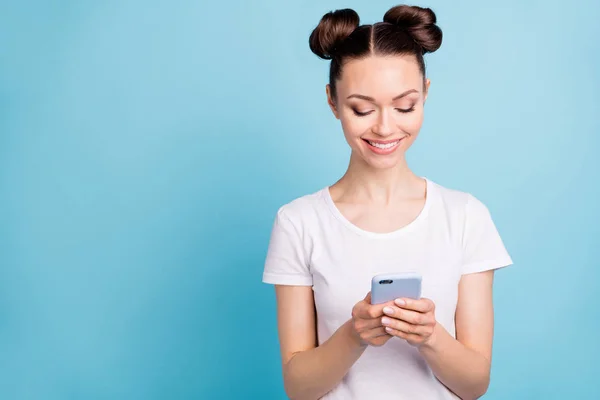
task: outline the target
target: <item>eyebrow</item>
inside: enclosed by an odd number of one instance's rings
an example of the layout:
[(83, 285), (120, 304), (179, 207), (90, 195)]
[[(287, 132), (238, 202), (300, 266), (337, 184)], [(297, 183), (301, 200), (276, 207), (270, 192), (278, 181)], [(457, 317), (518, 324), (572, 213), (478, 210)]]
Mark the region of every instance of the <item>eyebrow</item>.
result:
[[(375, 102), (375, 99), (371, 97), (359, 94), (351, 94), (351, 95), (347, 97), (347, 99), (354, 98), (356, 98), (372, 102)], [(397, 100), (409, 94), (413, 93), (417, 93), (419, 92), (415, 89), (410, 89), (397, 96), (393, 98), (393, 101)]]

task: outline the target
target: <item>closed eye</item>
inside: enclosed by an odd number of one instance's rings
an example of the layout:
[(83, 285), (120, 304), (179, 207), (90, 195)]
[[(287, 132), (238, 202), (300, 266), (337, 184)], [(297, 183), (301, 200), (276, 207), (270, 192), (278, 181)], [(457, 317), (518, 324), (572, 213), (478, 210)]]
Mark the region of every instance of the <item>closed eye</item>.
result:
[[(369, 115), (373, 112), (373, 110), (365, 112), (361, 112), (355, 109), (353, 109), (354, 114), (361, 117)], [(395, 110), (401, 113), (409, 113), (414, 111), (415, 109), (414, 105), (412, 108), (406, 109), (396, 108)]]
[(354, 114), (358, 116), (366, 116), (372, 113), (373, 111), (373, 110), (365, 112), (359, 112), (358, 110), (354, 109), (353, 110)]

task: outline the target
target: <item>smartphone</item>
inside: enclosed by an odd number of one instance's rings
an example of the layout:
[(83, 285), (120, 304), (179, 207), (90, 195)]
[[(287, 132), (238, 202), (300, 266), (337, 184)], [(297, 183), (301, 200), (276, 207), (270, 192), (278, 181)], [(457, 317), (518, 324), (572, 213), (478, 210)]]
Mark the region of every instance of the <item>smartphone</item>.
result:
[(373, 277), (371, 284), (371, 304), (379, 304), (394, 300), (398, 298), (407, 298), (420, 299), (421, 295), (421, 288), (422, 276), (414, 272), (405, 272), (403, 273), (396, 273), (380, 274)]

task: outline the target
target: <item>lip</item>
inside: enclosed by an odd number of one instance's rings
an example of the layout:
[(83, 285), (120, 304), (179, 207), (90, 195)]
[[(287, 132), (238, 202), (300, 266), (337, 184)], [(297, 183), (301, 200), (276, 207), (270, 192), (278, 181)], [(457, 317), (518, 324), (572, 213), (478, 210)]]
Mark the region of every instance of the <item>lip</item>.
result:
[[(374, 153), (380, 155), (385, 155), (392, 154), (400, 145), (404, 137), (393, 140), (388, 140), (384, 141), (380, 140), (362, 139), (367, 147)], [(380, 144), (386, 144), (391, 143), (398, 142), (398, 144), (388, 149), (382, 149), (371, 145), (369, 141)]]
[(395, 142), (403, 139), (403, 137), (399, 138), (398, 138), (391, 140), (380, 140), (365, 138), (363, 138), (363, 140), (372, 142), (380, 144), (386, 144)]

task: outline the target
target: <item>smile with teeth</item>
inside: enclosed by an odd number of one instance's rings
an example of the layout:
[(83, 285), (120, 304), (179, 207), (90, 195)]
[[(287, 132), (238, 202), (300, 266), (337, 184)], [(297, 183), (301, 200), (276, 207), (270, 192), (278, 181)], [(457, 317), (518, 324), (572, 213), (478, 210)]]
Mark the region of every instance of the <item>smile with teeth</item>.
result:
[(396, 140), (396, 141), (383, 144), (383, 143), (374, 142), (369, 140), (365, 140), (372, 146), (383, 150), (387, 150), (392, 148), (396, 146), (402, 140), (400, 139)]

